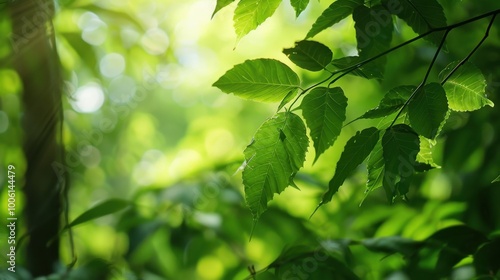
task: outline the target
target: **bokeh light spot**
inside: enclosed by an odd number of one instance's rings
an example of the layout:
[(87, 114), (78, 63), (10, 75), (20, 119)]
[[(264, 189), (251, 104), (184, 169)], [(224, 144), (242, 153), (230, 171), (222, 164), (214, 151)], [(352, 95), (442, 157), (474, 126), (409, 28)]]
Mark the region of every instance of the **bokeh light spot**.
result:
[(81, 113), (92, 113), (100, 109), (104, 102), (104, 95), (102, 89), (98, 84), (94, 83), (90, 83), (82, 87), (78, 88), (74, 95), (72, 97), (74, 98), (70, 102), (74, 110)]
[(111, 100), (116, 103), (128, 103), (135, 94), (137, 89), (135, 81), (131, 78), (127, 76), (119, 76), (114, 79), (110, 83), (108, 88), (109, 92), (109, 96)]
[(220, 260), (216, 258), (211, 256), (207, 256), (207, 257), (202, 258), (197, 264), (196, 270), (199, 275), (204, 277), (202, 278), (204, 279), (220, 279), (223, 275), (224, 271), (224, 267)]
[(109, 77), (110, 78), (115, 77), (121, 74), (125, 69), (125, 60), (123, 56), (117, 53), (112, 53), (105, 55), (100, 61), (100, 71), (105, 77)]
[(107, 26), (97, 15), (91, 12), (86, 12), (79, 18), (78, 25), (82, 32), (82, 39), (89, 44), (94, 45), (101, 45), (106, 39)]
[(170, 43), (168, 35), (162, 30), (158, 28), (152, 28), (145, 33), (141, 39), (141, 44), (145, 51), (153, 55), (159, 55), (164, 53), (167, 49)]

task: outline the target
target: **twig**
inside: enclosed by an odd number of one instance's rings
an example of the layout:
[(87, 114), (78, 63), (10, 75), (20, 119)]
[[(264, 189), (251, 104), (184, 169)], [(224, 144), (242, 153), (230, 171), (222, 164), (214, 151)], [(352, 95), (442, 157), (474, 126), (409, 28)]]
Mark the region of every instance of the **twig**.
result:
[[(340, 78), (353, 71), (358, 69), (362, 66), (389, 53), (394, 51), (413, 42), (423, 38), (435, 32), (446, 31), (445, 35), (454, 29), (487, 17), (492, 15), (492, 18), (488, 27), (485, 35), (479, 43), (464, 60), (459, 63), (440, 84), (444, 84), (449, 77), (462, 65), (465, 63), (487, 38), (492, 25), (496, 16), (496, 15), (500, 13), (500, 9), (499, 9), (483, 14), (479, 15), (475, 17), (450, 25), (443, 27), (435, 28), (428, 31), (409, 40), (404, 42), (381, 53), (373, 57), (367, 59), (361, 62), (346, 68), (340, 70), (337, 72), (343, 72), (343, 74), (338, 77), (330, 82), (329, 86), (340, 79)], [(345, 126), (354, 122), (355, 121), (360, 119), (360, 116), (347, 124), (343, 126)], [(421, 86), (421, 84), (411, 95), (410, 99)], [(408, 105), (405, 102), (404, 106)], [(401, 111), (397, 114), (400, 115)], [(395, 120), (398, 118), (396, 116)], [(428, 76), (428, 73), (425, 75)], [(334, 76), (332, 75), (330, 78)]]
[(454, 72), (466, 62), (470, 59), (470, 58), (479, 48), (487, 38), (489, 36), (489, 32), (494, 21), (496, 16), (496, 14), (494, 14), (487, 28), (484, 36), (471, 52), (454, 67), (452, 71), (441, 81), (441, 85), (444, 85), (448, 79), (452, 76)]
[(414, 97), (420, 90), (420, 89), (424, 87), (432, 69), (435, 62), (441, 50), (444, 45), (444, 43), (450, 30), (446, 30), (445, 34), (444, 34), (439, 46), (438, 47), (430, 64), (425, 75), (423, 80), (422, 81), (412, 93), (410, 96), (399, 110), (396, 116), (389, 127), (390, 128), (392, 127), (401, 114), (402, 112)]

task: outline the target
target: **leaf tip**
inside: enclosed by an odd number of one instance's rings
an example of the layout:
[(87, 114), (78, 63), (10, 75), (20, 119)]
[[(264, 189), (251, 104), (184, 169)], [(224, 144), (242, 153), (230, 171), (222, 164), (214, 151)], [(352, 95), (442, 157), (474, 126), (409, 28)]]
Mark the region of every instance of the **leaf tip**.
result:
[(253, 236), (254, 231), (256, 227), (258, 220), (259, 219), (254, 217), (253, 222), (253, 223), (250, 234), (249, 238), (249, 242), (250, 242)]
[(359, 207), (361, 207), (365, 200), (368, 196), (369, 192), (365, 192), (365, 194), (361, 201), (360, 202), (358, 206)]
[(319, 208), (320, 207), (324, 204), (323, 203), (322, 201), (314, 210), (310, 216), (309, 217), (310, 220), (315, 213), (316, 213)]
[(500, 182), (500, 174), (498, 177), (494, 179), (491, 183), (493, 183)]
[(316, 163), (319, 158), (321, 154), (317, 153), (316, 154), (312, 164), (313, 165)]

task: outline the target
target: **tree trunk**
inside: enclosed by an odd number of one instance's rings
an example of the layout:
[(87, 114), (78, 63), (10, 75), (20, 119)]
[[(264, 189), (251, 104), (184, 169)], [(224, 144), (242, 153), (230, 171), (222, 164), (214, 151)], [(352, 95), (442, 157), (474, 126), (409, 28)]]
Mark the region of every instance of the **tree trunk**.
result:
[(17, 0), (9, 4), (9, 9), (12, 25), (13, 66), (17, 71), (22, 82), (23, 90), (22, 100), (23, 108), (22, 126), (24, 133), (23, 148), (27, 164), (26, 172), (24, 176), (25, 184), (23, 190), (25, 196), (24, 217), (27, 227), (29, 238), (26, 250), (27, 267), (34, 277), (52, 274), (59, 259), (59, 239), (57, 235), (60, 227), (61, 207), (61, 191), (62, 187), (55, 172), (51, 167), (54, 162), (62, 163), (62, 152), (57, 140), (59, 134), (58, 128), (62, 120), (61, 101), (61, 77), (58, 57), (54, 42), (51, 20), (54, 9), (53, 2), (49, 0)]

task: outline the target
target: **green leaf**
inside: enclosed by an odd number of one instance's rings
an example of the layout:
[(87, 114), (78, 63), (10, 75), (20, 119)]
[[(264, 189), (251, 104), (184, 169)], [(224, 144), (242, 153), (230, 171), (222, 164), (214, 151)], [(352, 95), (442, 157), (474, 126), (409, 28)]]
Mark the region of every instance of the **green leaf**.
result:
[(464, 225), (458, 225), (439, 230), (427, 239), (426, 243), (435, 248), (440, 250), (438, 260), (435, 269), (440, 275), (446, 275), (459, 261), (468, 256), (474, 254), (480, 245), (488, 241), (485, 235), (476, 230)]
[[(412, 28), (414, 32), (420, 35), (434, 28), (443, 27), (447, 25), (445, 15), (442, 7), (437, 0), (404, 0), (400, 1), (390, 0), (383, 0), (382, 2), (384, 6), (386, 6), (391, 13), (396, 15), (403, 20)], [(440, 44), (443, 34), (440, 32), (435, 32), (423, 38), (437, 45), (436, 46)]]
[(346, 117), (347, 98), (345, 97), (344, 93), (340, 87), (332, 88), (320, 87), (312, 90), (309, 94), (305, 96), (302, 102), (301, 107), (305, 119), (310, 130), (310, 135), (314, 143), (314, 147), (316, 152), (315, 161), (317, 160), (322, 153), (332, 145), (340, 133), (342, 128), (342, 124)]
[(410, 97), (412, 93), (416, 88), (415, 86), (399, 86), (392, 89), (385, 95), (376, 108), (370, 110), (363, 114), (360, 118), (368, 118), (370, 119), (384, 117), (389, 115), (398, 111)]
[(297, 17), (305, 10), (309, 3), (309, 0), (290, 0), (290, 2), (292, 6), (296, 12), (296, 17)]
[(217, 0), (217, 2), (216, 6), (212, 15), (212, 19), (215, 15), (215, 14), (223, 8), (227, 6), (233, 2), (235, 1), (233, 0)]
[(448, 108), (446, 95), (441, 85), (437, 83), (431, 83), (426, 85), (415, 93), (414, 97), (410, 102), (408, 106), (408, 113), (410, 122), (413, 129), (419, 134), (427, 138), (432, 139), (436, 137), (440, 127), (447, 115)]
[(500, 238), (497, 238), (480, 246), (478, 250), (474, 254), (474, 266), (478, 275), (489, 275), (487, 274), (495, 275), (500, 269)]
[(296, 269), (296, 267), (303, 267), (303, 264), (312, 261), (315, 263), (315, 270), (307, 270), (307, 279), (335, 279), (358, 280), (359, 279), (344, 262), (330, 255), (330, 252), (319, 247), (310, 247), (302, 245), (298, 245), (284, 250), (277, 259), (270, 264), (267, 269), (275, 268), (276, 275), (274, 279), (299, 279), (299, 277), (293, 277), (300, 275), (301, 271)]
[(420, 144), (420, 149), (416, 159), (416, 171), (422, 172), (425, 171), (436, 168), (441, 168), (441, 166), (437, 165), (434, 161), (432, 155), (432, 149), (435, 144), (435, 141), (426, 138), (421, 136), (419, 136)]
[[(493, 107), (494, 107), (494, 103), (486, 97), (485, 89), (486, 87), (486, 82), (484, 77), (480, 70), (470, 62), (466, 62), (456, 70), (450, 77), (443, 86), (445, 90), (450, 109), (457, 111), (472, 111), (477, 110), (487, 105)], [(440, 79), (444, 79), (460, 62), (456, 61), (449, 64), (439, 75)]]
[[(135, 252), (146, 239), (155, 233), (159, 229), (167, 223), (165, 221), (157, 220), (150, 221), (144, 221), (132, 228), (127, 231), (129, 241), (126, 256), (129, 257)], [(172, 229), (170, 232), (172, 240), (177, 236), (175, 235), (179, 229), (183, 229), (184, 222), (180, 228)], [(184, 232), (183, 233), (182, 237), (191, 241), (192, 236), (190, 236)], [(183, 243), (178, 240), (173, 241), (171, 244), (178, 246)]]
[(245, 188), (246, 199), (255, 221), (259, 218), (262, 213), (267, 209), (267, 204), (273, 197), (275, 193), (281, 193), (290, 183), (291, 177), (302, 167), (308, 145), (308, 140), (305, 126), (301, 118), (290, 112), (284, 112), (276, 115), (272, 118), (268, 120), (259, 128), (254, 137), (254, 141), (244, 150), (245, 159), (247, 163), (243, 172), (243, 181)]
[(257, 28), (261, 24), (268, 18), (273, 15), (275, 11), (281, 2), (281, 0), (241, 0), (238, 4), (235, 10), (233, 19), (234, 23), (235, 30), (239, 40), (240, 39), (251, 31)]
[(300, 258), (305, 255), (307, 256), (313, 252), (315, 248), (311, 246), (303, 245), (293, 245), (295, 246), (287, 247), (283, 248), (279, 256), (272, 262), (268, 265), (268, 268), (277, 268), (284, 264)]
[(294, 98), (296, 94), (296, 90), (292, 90), (283, 98), (278, 107), (277, 111), (279, 111), (289, 102)]
[(422, 246), (423, 242), (409, 239), (397, 236), (389, 236), (391, 237), (386, 237), (366, 239), (361, 242), (366, 248), (372, 251), (386, 253), (390, 254), (395, 253), (399, 253), (405, 256), (405, 257), (409, 257), (416, 253)]
[(373, 127), (370, 127), (360, 132), (358, 131), (347, 143), (336, 166), (335, 174), (329, 183), (329, 189), (323, 196), (322, 200), (318, 207), (330, 201), (335, 193), (336, 193), (347, 177), (354, 171), (356, 167), (362, 163), (374, 148), (379, 138), (379, 130)]
[(67, 229), (94, 219), (98, 218), (117, 212), (126, 208), (132, 204), (129, 201), (120, 199), (110, 199), (101, 203), (86, 211), (79, 216), (65, 227)]
[(359, 6), (364, 4), (364, 0), (338, 0), (334, 2), (326, 9), (323, 12), (313, 25), (307, 34), (306, 39), (314, 36), (323, 30), (339, 22), (343, 19), (352, 14), (354, 9)]
[(313, 71), (319, 71), (325, 69), (327, 65), (331, 62), (333, 54), (331, 50), (327, 47), (319, 42), (313, 41), (304, 40), (295, 43), (295, 47), (283, 50), (283, 53), (288, 56), (291, 61), (301, 68)]
[(236, 65), (216, 81), (213, 86), (217, 87), (227, 94), (232, 93), (241, 98), (264, 102), (276, 102), (280, 101), (284, 98), (292, 91), (296, 91), (299, 87), (300, 81), (296, 73), (286, 65), (279, 61), (271, 59), (257, 59), (253, 60), (248, 60), (241, 64)]
[[(357, 67), (355, 70), (348, 72), (350, 74), (368, 79), (383, 79), (383, 73), (381, 68), (377, 67), (372, 67), (366, 65)], [(333, 65), (340, 70), (348, 68), (358, 64), (365, 60), (357, 56), (347, 56), (349, 57), (344, 57), (332, 60), (332, 65)]]
[(382, 186), (383, 181), (384, 165), (382, 142), (383, 141), (379, 140), (370, 154), (368, 160), (367, 166), (368, 176), (366, 184), (365, 196), (360, 204), (362, 204), (364, 200), (368, 195), (370, 193), (376, 189)]
[(436, 232), (426, 239), (426, 242), (439, 248), (442, 248), (442, 245), (452, 248), (461, 253), (465, 255), (473, 254), (477, 249), (478, 246), (483, 243), (488, 241), (487, 237), (482, 233), (468, 226), (464, 225), (457, 225), (445, 228), (444, 228)]
[(407, 199), (406, 194), (408, 193), (410, 186), (412, 175), (407, 176), (409, 177), (402, 177), (400, 181), (396, 183), (395, 188), (396, 193), (397, 193), (401, 196), (403, 200), (407, 201)]
[(500, 182), (500, 175), (494, 179), (491, 183)]
[[(393, 26), (391, 14), (382, 6), (379, 5), (371, 8), (364, 6), (360, 6), (354, 9), (353, 16), (355, 23), (356, 36), (358, 52), (361, 59), (367, 59), (377, 55), (385, 51), (389, 48), (392, 38)], [(363, 66), (366, 68), (374, 68), (370, 71), (385, 73), (386, 56), (383, 56)]]
[(420, 144), (418, 135), (407, 125), (403, 124), (397, 124), (386, 130), (382, 139), (383, 154), (385, 169), (384, 168), (383, 184), (388, 200), (392, 202), (397, 193), (396, 184), (400, 181), (411, 176), (414, 172), (414, 168)]

